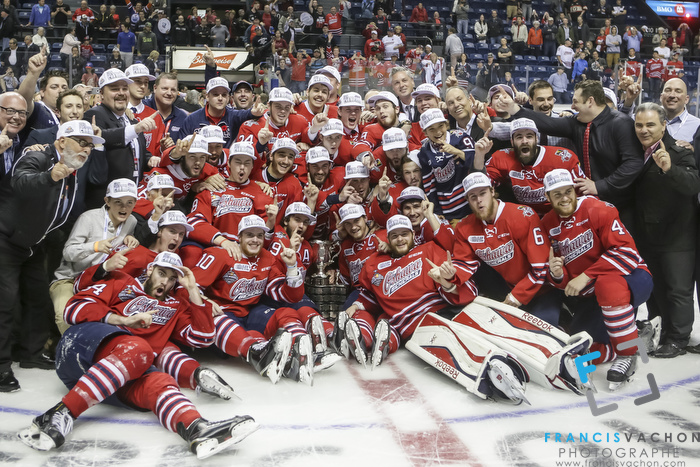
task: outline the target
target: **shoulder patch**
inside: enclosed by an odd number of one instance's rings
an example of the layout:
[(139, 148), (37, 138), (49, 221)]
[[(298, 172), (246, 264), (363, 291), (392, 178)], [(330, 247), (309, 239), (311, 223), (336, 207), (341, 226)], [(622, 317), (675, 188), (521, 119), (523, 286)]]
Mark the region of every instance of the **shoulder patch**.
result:
[(531, 207), (527, 206), (521, 206), (518, 206), (518, 210), (520, 210), (526, 218), (534, 215), (534, 211)]

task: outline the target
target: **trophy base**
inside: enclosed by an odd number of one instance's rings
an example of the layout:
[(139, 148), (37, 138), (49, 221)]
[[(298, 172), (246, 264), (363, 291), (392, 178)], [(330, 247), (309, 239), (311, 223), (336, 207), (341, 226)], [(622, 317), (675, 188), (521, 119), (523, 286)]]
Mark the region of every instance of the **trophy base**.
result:
[(313, 275), (311, 278), (311, 282), (313, 286), (319, 286), (328, 285), (330, 280), (330, 276), (326, 274), (320, 275), (321, 274), (317, 275)]

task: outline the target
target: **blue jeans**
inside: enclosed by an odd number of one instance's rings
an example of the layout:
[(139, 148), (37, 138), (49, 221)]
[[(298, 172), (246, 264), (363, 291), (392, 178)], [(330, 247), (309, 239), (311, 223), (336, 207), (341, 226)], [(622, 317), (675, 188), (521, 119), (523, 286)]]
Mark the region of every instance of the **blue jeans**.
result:
[(463, 35), (467, 34), (468, 28), (468, 20), (458, 20), (457, 23), (457, 32), (460, 36)]

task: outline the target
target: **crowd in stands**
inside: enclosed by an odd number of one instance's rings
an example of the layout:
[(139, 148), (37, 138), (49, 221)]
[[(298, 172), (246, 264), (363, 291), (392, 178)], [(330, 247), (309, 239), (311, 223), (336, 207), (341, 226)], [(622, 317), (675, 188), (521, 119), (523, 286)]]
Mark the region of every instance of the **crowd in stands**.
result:
[[(95, 13), (84, 0), (76, 11), (38, 1), (24, 26), (37, 29), (20, 46), (16, 32), (9, 35), (1, 57), (0, 125), (0, 392), (20, 390), (13, 368), (56, 368), (71, 392), (55, 407), (35, 421), (36, 431), (22, 440), (37, 448), (39, 432), (50, 433), (53, 448), (61, 445), (75, 417), (116, 391), (131, 405), (153, 411), (196, 449), (200, 434), (220, 430), (202, 419), (179, 388), (197, 389), (229, 399), (231, 388), (181, 349), (213, 346), (245, 361), (275, 383), (282, 376), (307, 383), (343, 355), (376, 366), (412, 337), (420, 319), (429, 311), (458, 310), (481, 294), (522, 309), (571, 334), (588, 331), (600, 362), (614, 362), (608, 380), (623, 381), (635, 365), (635, 349), (622, 346), (644, 332), (635, 325), (635, 312), (645, 301), (650, 317), (661, 319), (661, 341), (650, 349), (657, 358), (674, 358), (700, 349), (691, 343), (695, 280), (700, 270), (698, 224), (700, 120), (689, 112), (693, 83), (684, 67), (697, 52), (698, 37), (684, 24), (669, 33), (629, 23), (623, 2), (554, 1), (538, 11), (534, 2), (506, 0), (506, 9), (480, 14), (478, 22), (464, 0), (444, 10), (393, 8), (387, 1), (341, 2), (326, 14), (316, 0), (305, 6), (252, 2), (250, 11), (197, 14), (174, 10), (169, 36), (154, 26), (166, 13), (149, 5), (127, 3), (127, 16), (103, 5)], [(304, 291), (317, 261), (310, 240), (330, 242), (338, 251), (337, 268), (348, 299), (333, 323)], [(204, 91), (190, 90), (158, 59), (166, 44), (206, 46)], [(255, 79), (229, 83), (214, 61), (217, 46), (246, 46)], [(68, 340), (85, 342), (83, 373), (55, 353)], [(363, 48), (340, 49), (350, 27), (363, 37)], [(547, 66), (522, 82), (523, 56)], [(2, 21), (14, 17), (11, 0), (5, 0)], [(62, 42), (49, 34), (62, 23), (67, 30)], [(91, 381), (106, 378), (115, 386), (95, 388)], [(571, 103), (571, 110), (555, 113), (554, 103)], [(108, 54), (98, 72), (95, 60), (102, 50)], [(356, 13), (367, 21), (350, 25)], [(480, 61), (471, 50), (487, 51)]]

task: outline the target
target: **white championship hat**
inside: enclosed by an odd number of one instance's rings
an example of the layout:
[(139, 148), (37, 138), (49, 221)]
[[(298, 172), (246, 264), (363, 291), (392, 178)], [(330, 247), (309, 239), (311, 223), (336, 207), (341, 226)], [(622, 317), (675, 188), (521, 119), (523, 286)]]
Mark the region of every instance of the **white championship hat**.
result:
[(426, 196), (424, 192), (421, 188), (410, 186), (404, 189), (403, 189), (396, 201), (400, 204), (408, 200), (426, 200)]
[(353, 106), (360, 107), (364, 108), (364, 102), (362, 98), (358, 93), (354, 92), (348, 92), (340, 96), (337, 103), (337, 107), (344, 107)]
[(382, 91), (371, 97), (368, 101), (368, 104), (372, 106), (377, 104), (376, 103), (381, 100), (386, 100), (391, 102), (394, 106), (398, 107), (399, 105), (398, 99), (393, 93), (386, 91)]
[(306, 203), (300, 202), (294, 202), (289, 205), (285, 211), (285, 217), (293, 215), (302, 215), (307, 217), (311, 222), (317, 218), (312, 214), (310, 209)]
[(472, 172), (463, 180), (462, 184), (466, 195), (471, 190), (475, 188), (486, 187), (492, 187), (491, 181), (487, 175), (481, 172)]
[(292, 92), (286, 88), (277, 87), (271, 90), (269, 94), (268, 102), (285, 102), (289, 103), (293, 105), (294, 101)]
[(149, 267), (153, 266), (157, 266), (172, 269), (176, 271), (180, 276), (184, 276), (184, 273), (182, 269), (183, 265), (181, 258), (177, 254), (165, 251), (160, 253), (155, 257), (154, 261), (149, 264)]
[(63, 123), (59, 127), (56, 135), (56, 139), (63, 137), (83, 137), (90, 138), (93, 144), (102, 144), (106, 141), (99, 136), (95, 136), (91, 123), (84, 120), (74, 120)]
[(208, 150), (208, 142), (205, 137), (198, 133), (194, 137), (192, 142), (188, 150), (188, 153), (193, 154), (202, 154), (210, 155), (210, 152)]
[(230, 150), (229, 155), (229, 159), (235, 155), (245, 155), (250, 157), (255, 160), (256, 159), (255, 150), (251, 142), (237, 142), (232, 144)]
[(335, 134), (344, 134), (344, 127), (342, 121), (338, 119), (332, 118), (322, 127), (320, 132), (322, 136), (327, 136)]
[(546, 174), (544, 178), (544, 183), (545, 193), (561, 187), (566, 186), (574, 186), (574, 182), (572, 176), (570, 172), (564, 169), (554, 169)]
[(347, 163), (345, 167), (345, 174), (344, 179), (346, 180), (360, 178), (369, 178), (370, 175), (369, 170), (362, 162), (356, 161), (352, 161)]
[(341, 82), (341, 76), (337, 69), (333, 66), (327, 65), (320, 69), (315, 72), (315, 74), (322, 74), (331, 77), (335, 78), (337, 82)]
[(272, 149), (269, 154), (273, 154), (279, 150), (284, 149), (288, 149), (293, 151), (296, 155), (300, 154), (295, 142), (289, 138), (278, 138), (273, 145)]
[(398, 214), (391, 217), (387, 220), (386, 227), (387, 234), (394, 230), (401, 229), (406, 229), (412, 231), (414, 230), (410, 221), (405, 215)]
[(324, 85), (328, 88), (329, 92), (334, 88), (327, 76), (320, 74), (314, 74), (310, 79), (308, 84), (307, 89), (310, 89), (313, 85), (320, 84)]
[(207, 140), (207, 143), (218, 143), (225, 144), (226, 142), (223, 136), (223, 132), (222, 128), (217, 125), (208, 125), (200, 128), (199, 133), (201, 135)]
[(535, 123), (533, 120), (526, 118), (519, 118), (511, 122), (510, 129), (510, 134), (512, 138), (513, 134), (519, 130), (526, 129), (534, 131), (538, 141), (539, 141), (539, 132)]
[(422, 83), (411, 93), (411, 97), (415, 98), (422, 95), (429, 95), (438, 98), (440, 101), (440, 94), (438, 89), (435, 85), (428, 83)]
[(358, 218), (366, 215), (366, 213), (362, 206), (355, 204), (344, 204), (339, 210), (339, 214), (341, 218), (340, 224), (346, 221)]
[(447, 120), (444, 116), (442, 110), (436, 108), (432, 108), (425, 111), (420, 117), (420, 126), (422, 130), (424, 130), (433, 125), (437, 123), (443, 122), (447, 122)]
[(268, 233), (270, 229), (267, 227), (265, 222), (260, 216), (254, 215), (248, 215), (241, 219), (238, 225), (238, 236), (245, 230), (253, 228), (259, 228)]
[(307, 164), (312, 164), (326, 161), (331, 162), (329, 154), (326, 148), (321, 146), (316, 146), (309, 149), (306, 154), (306, 160)]
[(225, 78), (219, 77), (214, 77), (207, 82), (205, 90), (205, 93), (209, 93), (212, 90), (218, 87), (224, 88), (230, 92), (229, 82)]
[(173, 189), (175, 194), (181, 194), (182, 190), (174, 185), (174, 182), (171, 176), (166, 174), (154, 174), (149, 180), (147, 184), (147, 191), (151, 191), (157, 189)]
[(134, 82), (126, 76), (125, 73), (117, 68), (112, 68), (105, 70), (99, 79), (98, 84), (100, 89), (107, 85), (120, 81), (124, 81), (128, 84), (132, 84)]
[(120, 198), (129, 196), (135, 198), (139, 197), (138, 196), (136, 183), (132, 180), (125, 178), (120, 178), (112, 181), (107, 187), (106, 196), (112, 198)]
[(385, 130), (382, 136), (382, 148), (385, 152), (393, 149), (408, 148), (408, 143), (405, 132), (399, 128), (390, 128)]
[(156, 78), (149, 73), (149, 69), (143, 64), (134, 64), (130, 66), (125, 70), (125, 76), (129, 79), (137, 77), (147, 77), (149, 81), (154, 81)]
[(180, 225), (184, 227), (188, 233), (195, 229), (188, 223), (186, 215), (180, 211), (176, 210), (169, 210), (162, 214), (158, 222), (158, 227), (173, 225)]

